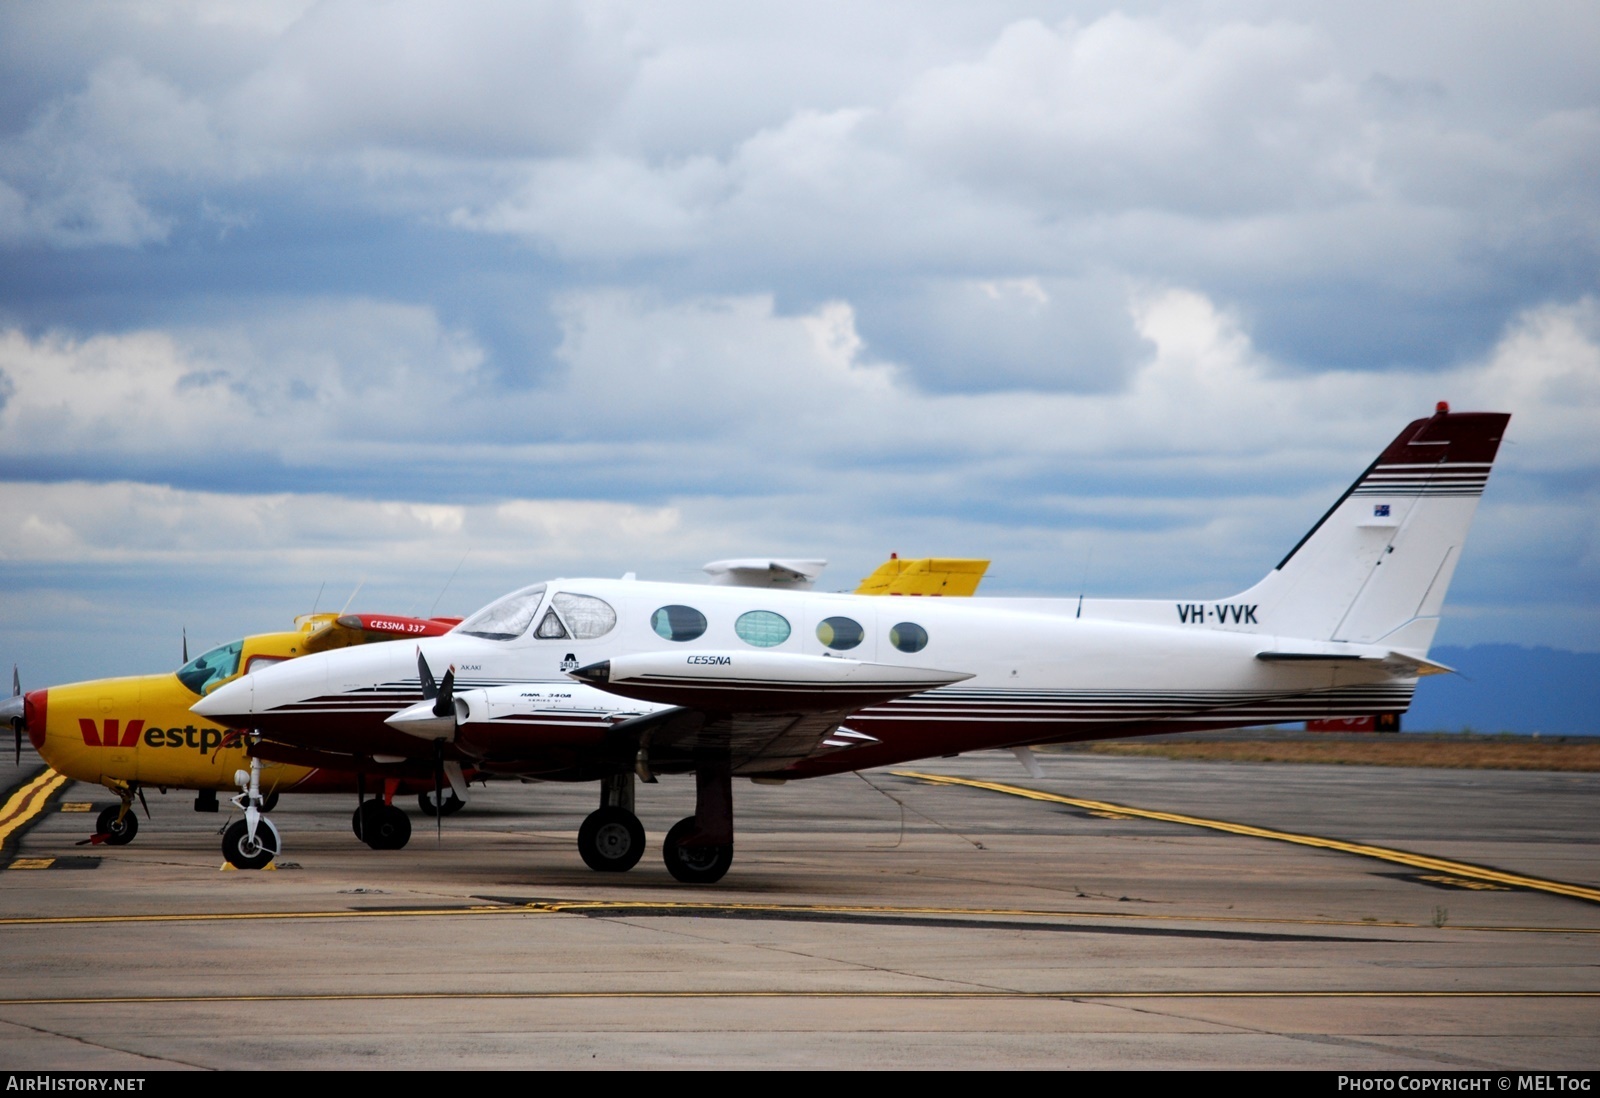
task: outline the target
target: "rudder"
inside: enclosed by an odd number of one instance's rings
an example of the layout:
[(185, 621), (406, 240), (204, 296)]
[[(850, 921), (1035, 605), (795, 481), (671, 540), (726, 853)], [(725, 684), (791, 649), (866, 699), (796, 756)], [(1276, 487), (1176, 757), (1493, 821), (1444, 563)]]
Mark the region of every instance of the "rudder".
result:
[(1260, 605), (1261, 618), (1275, 634), (1313, 639), (1388, 644), (1397, 650), (1425, 656), (1434, 634), (1445, 595), (1510, 415), (1505, 413), (1451, 413), (1443, 402), (1435, 416), (1411, 422), (1266, 578), (1235, 599)]

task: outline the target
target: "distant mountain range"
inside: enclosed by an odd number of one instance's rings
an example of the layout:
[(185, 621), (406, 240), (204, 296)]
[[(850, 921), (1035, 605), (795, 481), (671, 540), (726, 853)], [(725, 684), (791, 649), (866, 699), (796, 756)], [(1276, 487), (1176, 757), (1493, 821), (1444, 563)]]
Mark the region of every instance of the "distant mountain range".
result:
[(1431, 676), (1420, 681), (1411, 710), (1402, 718), (1404, 731), (1457, 731), (1600, 735), (1600, 653), (1584, 653), (1549, 648), (1494, 644), (1461, 648), (1441, 647), (1430, 650), (1429, 658), (1457, 669), (1460, 674)]

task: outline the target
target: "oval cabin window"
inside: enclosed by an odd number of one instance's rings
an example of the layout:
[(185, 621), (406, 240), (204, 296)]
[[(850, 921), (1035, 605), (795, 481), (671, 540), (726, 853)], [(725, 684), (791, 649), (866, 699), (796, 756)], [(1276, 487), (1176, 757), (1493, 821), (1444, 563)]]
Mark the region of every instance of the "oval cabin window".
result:
[(660, 608), (653, 613), (651, 620), (652, 628), (662, 638), (673, 641), (688, 641), (698, 638), (707, 630), (707, 620), (702, 613), (691, 607), (680, 605), (671, 605)]
[(901, 652), (914, 653), (922, 650), (928, 642), (928, 635), (925, 629), (915, 623), (901, 622), (892, 627), (889, 634), (890, 643)]
[(862, 641), (865, 635), (862, 626), (855, 621), (846, 617), (830, 617), (819, 623), (816, 633), (822, 644), (831, 649), (844, 651), (856, 648)]
[(774, 612), (758, 610), (744, 613), (735, 622), (735, 633), (747, 643), (757, 647), (771, 647), (781, 644), (790, 637), (791, 629), (788, 620)]

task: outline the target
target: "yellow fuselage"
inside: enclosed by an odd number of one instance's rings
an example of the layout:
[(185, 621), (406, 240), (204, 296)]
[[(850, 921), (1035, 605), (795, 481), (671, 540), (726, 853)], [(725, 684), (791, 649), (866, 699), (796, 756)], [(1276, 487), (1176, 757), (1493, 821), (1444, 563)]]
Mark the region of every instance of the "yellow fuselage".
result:
[[(134, 785), (223, 791), (236, 790), (235, 771), (251, 767), (244, 743), (237, 736), (225, 745), (227, 731), (188, 711), (202, 694), (187, 686), (176, 671), (162, 674), (98, 680), (53, 687), (30, 695), (29, 735), (44, 760), (55, 770), (75, 780), (103, 784), (113, 789)], [(293, 658), (303, 651), (304, 632), (253, 635), (242, 641), (236, 668), (231, 673), (214, 676), (201, 687), (204, 693), (268, 662)], [(315, 772), (307, 768), (275, 763), (263, 763), (262, 794), (293, 789)]]

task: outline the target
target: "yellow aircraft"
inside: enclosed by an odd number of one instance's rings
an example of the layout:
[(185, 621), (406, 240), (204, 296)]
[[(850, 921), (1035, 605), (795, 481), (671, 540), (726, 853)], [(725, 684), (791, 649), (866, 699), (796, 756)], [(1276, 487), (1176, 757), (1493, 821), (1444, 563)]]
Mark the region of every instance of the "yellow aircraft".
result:
[[(263, 809), (271, 809), (282, 792), (357, 792), (362, 798), (352, 828), (373, 849), (398, 849), (410, 838), (410, 820), (391, 803), (396, 792), (417, 792), (423, 811), (433, 816), (435, 801), (428, 781), (384, 781), (382, 798), (367, 802), (361, 776), (347, 772), (251, 759), (242, 735), (210, 724), (189, 711), (198, 698), (236, 678), (275, 662), (362, 643), (445, 634), (460, 619), (324, 613), (299, 616), (294, 631), (254, 635), (209, 650), (171, 673), (80, 682), (22, 693), (14, 670), (13, 700), (3, 707), (15, 730), (18, 753), (23, 731), (48, 766), (74, 780), (105, 785), (121, 802), (100, 812), (91, 842), (121, 845), (131, 842), (139, 830), (133, 800), (144, 802), (144, 788), (196, 790), (195, 811), (218, 811), (218, 792), (237, 792), (234, 802), (244, 809), (254, 789)], [(277, 850), (239, 853), (227, 840), (245, 826), (242, 820), (229, 828), (222, 847), (230, 862), (269, 859)], [(462, 807), (453, 792), (442, 801), (446, 815)]]
[(862, 595), (968, 597), (974, 594), (991, 561), (983, 559), (925, 558), (902, 560), (895, 553), (861, 582), (854, 593)]

